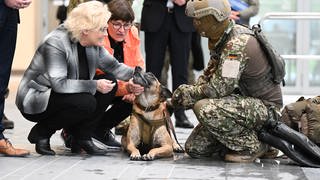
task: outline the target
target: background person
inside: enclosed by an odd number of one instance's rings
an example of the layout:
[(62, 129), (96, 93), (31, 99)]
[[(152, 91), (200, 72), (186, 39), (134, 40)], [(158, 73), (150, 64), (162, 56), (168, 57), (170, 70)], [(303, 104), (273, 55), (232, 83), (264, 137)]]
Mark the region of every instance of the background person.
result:
[(232, 0), (235, 1), (242, 1), (248, 5), (249, 6), (245, 9), (241, 10), (232, 10), (230, 16), (231, 19), (235, 20), (236, 23), (243, 24), (249, 26), (250, 18), (258, 14), (259, 10), (259, 0)]
[(5, 99), (6, 93), (8, 93), (7, 89), (11, 73), (12, 64), (15, 51), (17, 35), (17, 24), (20, 23), (19, 10), (27, 7), (31, 4), (32, 0), (0, 0), (0, 68), (1, 66), (0, 75), (0, 153), (9, 156), (25, 156), (29, 154), (29, 151), (22, 149), (17, 149), (13, 147), (9, 141), (5, 137), (3, 133), (4, 129), (3, 124), (4, 113)]
[[(55, 131), (64, 128), (68, 129), (73, 137), (71, 149), (72, 153), (79, 153), (82, 149), (89, 154), (98, 155), (104, 155), (107, 150), (96, 147), (91, 139), (95, 126), (97, 122), (114, 98), (117, 88), (116, 79), (129, 80), (133, 74), (133, 69), (125, 65), (120, 63), (103, 48), (104, 38), (107, 34), (107, 23), (106, 19), (110, 19), (110, 13), (104, 4), (98, 1), (90, 1), (79, 5), (71, 11), (64, 23), (47, 35), (47, 36), (38, 48), (29, 66), (25, 72), (18, 88), (16, 103), (18, 108), (26, 119), (36, 123), (29, 133), (28, 138), (30, 142), (35, 144), (36, 152), (46, 155), (54, 155), (55, 153), (50, 146), (50, 138)], [(99, 76), (95, 76), (96, 67), (107, 73)], [(130, 80), (128, 86), (132, 86), (132, 80)]]
[(240, 33), (248, 31), (247, 27), (235, 24), (234, 21), (229, 19), (231, 11), (230, 6), (227, 0), (194, 0), (188, 2), (186, 11), (187, 15), (193, 17), (193, 21), (196, 29), (201, 35), (209, 38), (209, 47), (211, 54), (210, 60), (207, 67), (194, 85), (180, 85), (173, 94), (172, 103), (177, 106), (182, 106), (193, 109), (199, 123), (188, 138), (185, 144), (186, 152), (192, 157), (210, 157), (216, 153), (223, 155), (224, 160), (234, 162), (241, 162), (245, 163), (252, 162), (256, 159), (264, 155), (268, 150), (268, 146), (259, 141), (257, 133), (268, 118), (269, 107), (274, 106), (279, 111), (283, 104), (281, 89), (279, 84), (274, 83), (271, 68), (265, 55), (256, 38), (250, 34)]
[[(113, 0), (108, 3), (108, 8), (111, 13), (111, 17), (108, 21), (108, 36), (105, 37), (105, 44), (104, 46), (108, 52), (114, 56), (118, 61), (127, 65), (131, 67), (139, 66), (144, 68), (144, 60), (140, 48), (140, 40), (137, 27), (133, 26), (133, 22), (135, 18), (133, 10), (130, 3), (126, 0)], [(132, 103), (135, 97), (134, 93), (128, 91), (127, 86), (127, 82), (119, 80), (118, 83), (118, 89), (116, 93), (116, 97), (112, 103), (112, 107), (107, 110), (99, 122), (97, 128), (94, 132), (93, 137), (108, 146), (121, 147), (121, 144), (115, 140), (114, 136), (110, 130), (117, 125), (131, 114), (132, 110)], [(102, 74), (101, 70), (97, 70), (97, 74)], [(137, 86), (136, 89), (141, 89), (142, 87)]]
[[(186, 0), (144, 0), (141, 18), (141, 30), (144, 31), (145, 39), (146, 67), (146, 72), (152, 72), (159, 80), (161, 77), (161, 73), (163, 66), (167, 46), (169, 49), (170, 59), (172, 70), (172, 90), (175, 90), (179, 85), (188, 83), (188, 69), (191, 40), (191, 35), (194, 30), (191, 18), (185, 15)], [(189, 128), (194, 128), (193, 124), (188, 119), (183, 108), (179, 108), (174, 113), (176, 121), (175, 122), (176, 127)]]

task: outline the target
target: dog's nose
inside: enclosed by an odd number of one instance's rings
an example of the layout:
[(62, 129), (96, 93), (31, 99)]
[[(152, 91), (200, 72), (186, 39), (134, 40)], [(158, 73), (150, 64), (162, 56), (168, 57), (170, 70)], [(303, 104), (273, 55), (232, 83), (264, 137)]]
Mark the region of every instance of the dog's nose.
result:
[(135, 72), (141, 72), (142, 70), (143, 69), (139, 66), (136, 66), (135, 68)]

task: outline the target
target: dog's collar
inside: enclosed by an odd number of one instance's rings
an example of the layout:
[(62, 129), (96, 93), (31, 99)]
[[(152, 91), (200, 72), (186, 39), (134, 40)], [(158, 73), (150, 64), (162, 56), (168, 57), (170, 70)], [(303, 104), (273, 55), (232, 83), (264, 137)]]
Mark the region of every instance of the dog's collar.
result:
[(159, 108), (160, 104), (160, 103), (156, 105), (152, 106), (145, 107), (139, 103), (136, 103), (137, 107), (144, 111), (148, 112), (153, 111)]

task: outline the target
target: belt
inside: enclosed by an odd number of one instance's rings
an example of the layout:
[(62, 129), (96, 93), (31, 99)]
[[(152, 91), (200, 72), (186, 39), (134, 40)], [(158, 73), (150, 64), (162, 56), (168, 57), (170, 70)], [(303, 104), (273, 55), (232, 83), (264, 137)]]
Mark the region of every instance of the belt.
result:
[(167, 12), (171, 14), (172, 12), (173, 14), (173, 8), (167, 8)]

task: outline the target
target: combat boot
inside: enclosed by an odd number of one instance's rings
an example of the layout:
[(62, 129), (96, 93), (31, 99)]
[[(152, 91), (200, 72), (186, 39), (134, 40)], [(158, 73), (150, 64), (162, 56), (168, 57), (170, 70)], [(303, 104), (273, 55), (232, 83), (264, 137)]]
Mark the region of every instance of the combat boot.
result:
[(226, 154), (224, 160), (225, 158), (225, 161), (241, 163), (251, 163), (255, 161), (258, 158), (264, 155), (268, 150), (268, 146), (265, 144), (261, 144), (259, 150), (257, 152), (253, 153), (251, 153), (247, 151), (231, 151)]

